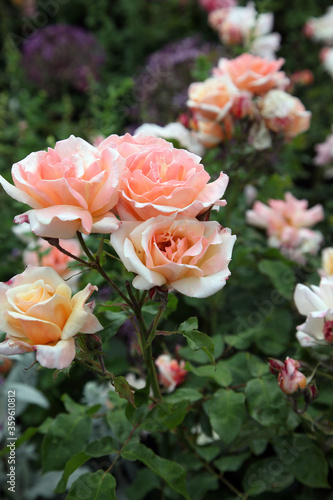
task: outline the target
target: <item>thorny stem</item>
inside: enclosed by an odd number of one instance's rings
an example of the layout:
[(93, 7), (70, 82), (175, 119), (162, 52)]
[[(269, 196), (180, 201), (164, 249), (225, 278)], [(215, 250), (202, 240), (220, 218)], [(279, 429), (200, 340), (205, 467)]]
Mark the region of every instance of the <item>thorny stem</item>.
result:
[(45, 240), (51, 245), (55, 247), (60, 251), (74, 260), (75, 260), (88, 267), (91, 267), (91, 264), (85, 261), (79, 257), (75, 255), (61, 247), (59, 243), (59, 239), (55, 238), (42, 237)]

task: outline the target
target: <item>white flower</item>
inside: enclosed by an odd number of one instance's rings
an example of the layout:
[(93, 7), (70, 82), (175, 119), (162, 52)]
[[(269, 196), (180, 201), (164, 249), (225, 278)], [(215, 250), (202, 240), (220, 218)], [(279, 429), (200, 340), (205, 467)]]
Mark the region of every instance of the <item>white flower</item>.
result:
[(319, 286), (313, 286), (309, 287), (302, 284), (298, 284), (295, 289), (294, 300), (299, 313), (306, 316), (306, 321), (297, 327), (297, 338), (302, 346), (306, 347), (329, 344), (333, 342), (333, 281), (322, 277)]

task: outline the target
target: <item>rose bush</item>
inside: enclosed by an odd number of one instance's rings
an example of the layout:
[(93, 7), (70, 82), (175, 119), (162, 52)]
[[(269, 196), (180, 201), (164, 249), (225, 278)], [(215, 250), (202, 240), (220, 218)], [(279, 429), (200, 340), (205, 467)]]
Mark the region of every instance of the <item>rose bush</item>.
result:
[(44, 367), (61, 369), (67, 367), (73, 360), (75, 356), (75, 344), (74, 337), (78, 332), (90, 334), (101, 330), (102, 326), (92, 313), (94, 306), (94, 302), (86, 303), (97, 287), (89, 284), (82, 290), (73, 296), (70, 288), (62, 278), (52, 268), (28, 266), (24, 272), (14, 277), (7, 283), (0, 283), (0, 330), (7, 333), (5, 342), (0, 343), (0, 354), (9, 355), (35, 351), (37, 361)]

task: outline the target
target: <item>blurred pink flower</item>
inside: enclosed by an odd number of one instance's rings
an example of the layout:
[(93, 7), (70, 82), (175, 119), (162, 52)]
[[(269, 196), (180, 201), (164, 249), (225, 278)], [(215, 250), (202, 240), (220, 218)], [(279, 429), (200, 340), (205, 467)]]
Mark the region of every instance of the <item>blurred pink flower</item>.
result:
[(267, 206), (259, 201), (255, 202), (252, 210), (246, 211), (246, 218), (248, 223), (260, 228), (266, 229), (267, 233), (269, 246), (279, 248), (291, 259), (301, 263), (304, 259), (304, 254), (308, 253), (312, 254), (316, 254), (323, 239), (322, 233), (308, 229), (325, 217), (322, 205), (317, 205), (308, 210), (308, 200), (298, 200), (289, 192), (285, 194), (285, 200), (276, 200), (270, 199)]
[(329, 44), (333, 43), (333, 6), (329, 6), (326, 12), (323, 16), (316, 18), (309, 18), (304, 27), (304, 31), (305, 35), (312, 39), (316, 41), (325, 43)]
[(269, 364), (270, 362), (271, 371), (278, 374), (278, 384), (282, 391), (287, 394), (292, 394), (296, 392), (300, 389), (304, 389), (307, 384), (307, 380), (304, 374), (298, 370), (301, 366), (300, 362), (291, 358), (287, 357), (283, 364), (280, 360), (270, 359)]
[(173, 392), (178, 384), (183, 383), (187, 374), (187, 370), (184, 369), (185, 365), (185, 361), (181, 359), (180, 363), (169, 355), (160, 355), (155, 361), (156, 366), (158, 367), (160, 376), (159, 377), (161, 385), (167, 389), (167, 392)]
[(333, 131), (332, 129), (332, 134), (328, 136), (327, 137), (324, 142), (316, 145), (315, 148), (317, 154), (314, 158), (314, 161), (315, 165), (322, 166), (331, 165), (333, 161)]

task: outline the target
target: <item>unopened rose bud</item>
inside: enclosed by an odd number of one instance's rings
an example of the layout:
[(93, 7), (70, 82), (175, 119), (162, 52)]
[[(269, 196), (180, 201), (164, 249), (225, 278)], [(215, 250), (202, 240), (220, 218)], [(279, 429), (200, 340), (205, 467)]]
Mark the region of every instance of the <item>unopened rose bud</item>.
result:
[(159, 370), (159, 378), (160, 382), (167, 390), (167, 392), (171, 392), (175, 390), (176, 386), (184, 382), (187, 372), (188, 371), (184, 369), (185, 363), (184, 359), (179, 362), (175, 359), (172, 359), (170, 355), (161, 355), (156, 359), (155, 363)]
[(298, 361), (287, 357), (281, 370), (278, 377), (278, 383), (281, 390), (287, 394), (292, 394), (296, 392), (300, 389), (305, 389), (307, 382), (307, 380), (304, 374), (298, 371), (301, 365)]
[(304, 398), (306, 403), (309, 403), (318, 397), (319, 393), (319, 392), (315, 384), (313, 384), (307, 387), (306, 388), (304, 392)]

